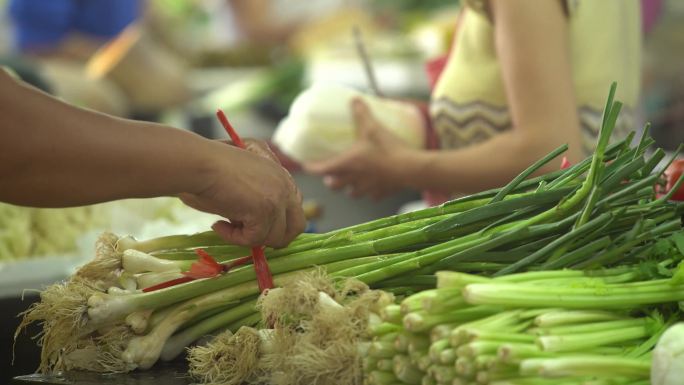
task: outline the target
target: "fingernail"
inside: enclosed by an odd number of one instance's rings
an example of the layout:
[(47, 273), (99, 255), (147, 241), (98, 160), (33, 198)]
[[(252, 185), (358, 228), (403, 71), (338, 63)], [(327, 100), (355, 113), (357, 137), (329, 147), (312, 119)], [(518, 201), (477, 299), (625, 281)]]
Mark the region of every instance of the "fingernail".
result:
[(229, 224), (230, 223), (226, 220), (218, 220), (211, 225), (211, 228), (215, 231), (220, 228)]

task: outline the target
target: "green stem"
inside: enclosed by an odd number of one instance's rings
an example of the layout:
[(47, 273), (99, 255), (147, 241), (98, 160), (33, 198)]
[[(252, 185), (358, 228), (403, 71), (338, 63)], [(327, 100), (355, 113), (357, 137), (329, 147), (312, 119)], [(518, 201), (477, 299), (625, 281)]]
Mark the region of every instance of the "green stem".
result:
[(464, 290), (464, 296), (467, 302), (476, 305), (493, 305), (525, 308), (558, 306), (573, 309), (630, 309), (648, 305), (680, 301), (684, 300), (684, 288), (671, 286), (666, 283), (659, 286), (650, 286), (645, 289), (636, 287), (631, 290), (622, 290), (612, 293), (603, 293), (600, 289), (596, 289), (592, 292), (588, 292), (575, 288), (566, 288), (563, 293), (548, 293), (553, 287), (542, 288), (531, 286), (522, 289), (520, 285), (478, 284), (468, 285)]
[(399, 286), (405, 285), (416, 286), (424, 286), (431, 289), (435, 287), (437, 283), (437, 277), (434, 275), (412, 275), (409, 276), (393, 279), (381, 282), (373, 286), (377, 288), (381, 288)]
[(656, 238), (661, 235), (677, 230), (681, 229), (681, 219), (677, 218), (663, 223), (649, 231), (639, 234), (636, 238), (629, 240), (622, 245), (609, 250), (605, 253), (597, 255), (591, 258), (577, 264), (573, 268), (579, 269), (602, 266), (607, 264), (611, 264), (615, 263), (629, 251), (644, 241)]
[[(117, 296), (103, 295), (97, 295), (104, 300), (89, 305), (89, 315), (98, 323), (122, 318), (132, 312), (145, 309), (156, 309), (187, 300), (205, 295), (211, 295), (228, 291), (233, 299), (241, 299), (248, 295), (258, 294), (258, 290), (255, 273), (251, 265), (230, 272), (219, 277), (194, 281), (151, 292)], [(348, 258), (348, 250), (334, 258), (328, 263), (320, 264), (321, 258), (314, 253), (305, 253), (297, 257), (280, 258), (270, 264), (271, 271), (277, 281), (281, 277), (290, 277), (303, 270), (309, 269), (313, 266), (320, 265), (330, 274), (358, 265), (361, 261)], [(363, 263), (370, 260), (362, 258)]]
[(641, 378), (648, 378), (650, 370), (650, 362), (620, 357), (590, 356), (583, 356), (524, 360), (520, 366), (520, 373), (523, 375), (540, 375), (549, 377), (594, 375), (615, 377), (616, 376), (633, 376)]
[(518, 175), (498, 192), (492, 199), (489, 204), (495, 203), (501, 200), (518, 186), (523, 180), (527, 179), (530, 175), (567, 150), (568, 148), (567, 144), (565, 144), (560, 146), (531, 165)]
[[(604, 111), (603, 122), (599, 134), (598, 142), (590, 164), (588, 174), (581, 186), (573, 195), (562, 201), (555, 207), (529, 219), (522, 226), (548, 222), (556, 218), (563, 217), (584, 200), (593, 188), (597, 179), (596, 177), (604, 163), (606, 149), (620, 110), (622, 105), (620, 102), (613, 102), (616, 88), (616, 84), (612, 83), (606, 107)], [(512, 270), (525, 266), (523, 264)], [(505, 270), (500, 272), (505, 275)]]
[(619, 185), (632, 176), (645, 166), (645, 161), (643, 157), (638, 157), (625, 165), (612, 174), (607, 177), (601, 184), (605, 191), (612, 191), (615, 187)]
[(375, 336), (381, 336), (401, 331), (401, 326), (396, 324), (387, 322), (382, 323), (370, 326), (368, 331), (370, 335)]
[(596, 253), (596, 252), (605, 248), (611, 244), (611, 238), (608, 236), (604, 236), (566, 254), (552, 261), (548, 261), (541, 266), (541, 269), (546, 270), (552, 270), (562, 268), (586, 259)]
[(464, 250), (459, 250), (452, 254), (441, 258), (429, 267), (429, 271), (434, 272), (443, 269), (447, 269), (455, 263), (461, 262), (466, 259), (471, 258), (480, 254), (511, 242), (518, 239), (524, 238), (530, 234), (530, 230), (528, 228), (520, 227), (511, 231), (502, 233), (495, 233), (485, 237), (477, 244)]
[(178, 235), (166, 236), (143, 241), (137, 241), (131, 237), (120, 238), (116, 246), (117, 251), (122, 252), (128, 249), (133, 249), (148, 253), (161, 250), (176, 249), (181, 249), (190, 247), (226, 245), (226, 241), (221, 238), (218, 234), (213, 231), (207, 231), (189, 235)]
[(333, 231), (324, 235), (328, 237), (343, 232), (347, 232), (360, 233), (370, 231), (389, 226), (404, 223), (436, 216), (444, 214), (452, 214), (467, 210), (484, 205), (488, 202), (487, 197), (469, 196), (446, 202), (441, 205), (403, 214), (399, 214), (374, 220), (364, 223)]
[(533, 343), (536, 337), (530, 334), (516, 333), (511, 333), (487, 330), (465, 328), (464, 331), (469, 339), (474, 340), (483, 340), (503, 342), (520, 343)]
[(676, 322), (677, 318), (672, 316), (671, 319), (663, 323), (658, 330), (645, 341), (644, 342), (627, 353), (625, 356), (629, 358), (641, 358), (645, 355), (652, 351), (660, 339), (660, 338), (665, 331)]
[(433, 314), (437, 314), (454, 309), (467, 306), (460, 293), (460, 289), (438, 289), (435, 296), (427, 297), (422, 300), (422, 309), (427, 312)]
[(492, 282), (491, 278), (455, 271), (439, 271), (435, 273), (437, 280), (437, 289), (448, 288), (456, 288), (461, 289), (471, 283), (487, 283)]
[(665, 156), (665, 152), (661, 148), (657, 148), (651, 156), (646, 162), (646, 163), (640, 172), (640, 177), (643, 178), (651, 174), (651, 173), (655, 168), (662, 160)]
[(611, 213), (604, 213), (595, 218), (578, 228), (561, 236), (535, 252), (517, 262), (511, 264), (494, 274), (494, 276), (500, 276), (510, 274), (526, 267), (552, 253), (556, 248), (581, 237), (609, 223), (615, 216)]
[[(360, 258), (349, 260), (351, 262), (356, 262), (349, 265), (343, 269), (337, 269), (329, 274), (333, 277), (348, 278), (357, 276), (357, 275), (385, 267), (397, 262), (410, 258), (410, 256), (403, 254), (390, 254), (386, 255)], [(406, 286), (406, 284), (400, 286)]]
[(441, 244), (418, 251), (406, 254), (412, 258), (401, 261), (385, 268), (368, 272), (357, 276), (357, 278), (363, 282), (370, 284), (398, 276), (411, 271), (416, 271), (437, 261), (453, 253), (475, 246), (479, 243), (478, 234), (472, 234), (472, 235), (445, 242)]
[(439, 314), (429, 314), (422, 312), (415, 312), (407, 314), (404, 318), (403, 322), (405, 329), (414, 333), (427, 331), (433, 327), (439, 324), (461, 322), (465, 322), (489, 316), (500, 310), (498, 307), (486, 306), (476, 306)]
[(623, 188), (616, 192), (602, 199), (596, 206), (602, 206), (606, 204), (615, 202), (636, 192), (638, 192), (642, 189), (646, 187), (652, 188), (653, 184), (658, 180), (658, 175), (652, 175), (633, 183), (628, 184), (627, 187)]
[(606, 277), (619, 275), (634, 271), (634, 267), (625, 266), (606, 269), (590, 271), (570, 270), (553, 270), (531, 271), (522, 273), (518, 273), (505, 276), (497, 277), (489, 283), (526, 283), (550, 280), (566, 279), (590, 277)]
[(566, 335), (551, 335), (538, 337), (537, 342), (543, 351), (556, 352), (579, 352), (598, 347), (623, 343), (647, 337), (649, 336), (649, 331), (647, 326), (642, 321), (642, 325), (628, 327), (618, 328), (612, 330), (582, 333), (578, 333)]
[(596, 185), (592, 190), (578, 219), (573, 228), (574, 231), (588, 222), (590, 217), (599, 198), (603, 194), (603, 189), (599, 186)]
[(327, 237), (313, 240), (309, 242), (289, 246), (286, 248), (275, 250), (268, 250), (266, 256), (270, 259), (294, 254), (316, 249), (333, 249), (342, 246), (346, 246), (390, 237), (421, 229), (427, 225), (438, 222), (454, 214), (444, 214), (431, 217), (418, 219), (408, 222), (401, 223), (360, 233), (355, 233), (352, 231), (339, 231)]
[(220, 246), (198, 247), (189, 249), (173, 250), (167, 250), (150, 253), (155, 257), (168, 260), (183, 261), (196, 261), (198, 257), (194, 249), (200, 248), (207, 252), (210, 255), (219, 260), (230, 260), (250, 255), (250, 249), (230, 245), (228, 246)]
[(252, 300), (244, 303), (210, 317), (178, 332), (168, 339), (164, 345), (160, 358), (164, 361), (169, 361), (174, 359), (183, 352), (184, 349), (193, 342), (205, 335), (209, 334), (215, 331), (225, 328), (232, 323), (247, 317), (253, 316), (256, 311), (256, 300)]
[[(589, 156), (580, 162), (565, 170), (557, 170), (558, 176), (545, 187), (548, 189), (552, 189), (564, 186), (571, 181), (576, 179), (581, 175), (588, 170), (593, 160), (593, 156)], [(626, 138), (621, 141), (608, 146), (605, 152), (605, 159), (608, 160), (614, 159), (618, 155), (620, 150), (626, 146), (629, 146), (630, 142), (627, 140), (630, 138)]]
[(456, 228), (477, 222), (508, 214), (517, 209), (548, 203), (557, 202), (569, 193), (572, 189), (565, 188), (556, 190), (528, 193), (512, 196), (508, 199), (500, 201), (466, 211), (460, 213), (449, 218), (428, 226), (423, 229), (426, 234), (434, 234), (434, 237), (455, 230)]
[(612, 312), (598, 311), (586, 311), (582, 310), (578, 311), (566, 310), (550, 312), (537, 316), (534, 322), (539, 328), (550, 328), (565, 325), (569, 325), (595, 322), (621, 320), (625, 317), (620, 314)]

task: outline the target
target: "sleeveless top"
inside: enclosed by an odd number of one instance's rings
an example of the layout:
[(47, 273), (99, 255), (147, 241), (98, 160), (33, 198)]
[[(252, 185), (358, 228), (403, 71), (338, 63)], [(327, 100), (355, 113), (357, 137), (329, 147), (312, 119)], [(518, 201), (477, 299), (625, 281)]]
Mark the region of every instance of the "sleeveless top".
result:
[[(572, 67), (572, 74), (584, 143), (584, 150), (587, 154), (592, 152), (601, 122), (601, 116), (611, 83), (618, 82), (616, 98), (624, 103), (613, 137), (623, 137), (634, 128), (633, 110), (638, 98), (640, 78), (641, 25), (639, 4), (637, 0), (566, 0)], [(512, 121), (509, 113), (501, 71), (495, 47), (494, 26), (489, 18), (483, 1), (465, 0), (463, 12), (446, 66), (432, 94), (430, 109), (431, 120), (443, 149), (456, 149), (483, 141), (512, 128)]]

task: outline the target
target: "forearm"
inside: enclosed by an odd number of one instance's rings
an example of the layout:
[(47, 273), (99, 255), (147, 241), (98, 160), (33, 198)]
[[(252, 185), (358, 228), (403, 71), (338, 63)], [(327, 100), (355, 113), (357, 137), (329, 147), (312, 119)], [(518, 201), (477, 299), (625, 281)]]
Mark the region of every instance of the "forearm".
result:
[[(404, 165), (401, 177), (405, 182), (406, 187), (417, 189), (429, 189), (452, 193), (472, 193), (483, 190), (503, 186), (531, 164), (545, 155), (559, 145), (564, 144), (560, 141), (552, 140), (541, 141), (528, 138), (515, 131), (510, 131), (499, 135), (485, 142), (457, 150), (425, 151), (408, 153), (405, 157)], [(550, 162), (540, 172), (552, 171), (558, 168), (560, 164), (559, 160)], [(567, 153), (571, 161), (576, 161), (580, 156), (577, 150)]]
[(203, 188), (200, 181), (203, 170), (202, 150), (213, 143), (193, 134), (155, 124), (119, 119), (67, 105), (29, 87), (14, 82), (4, 72), (0, 71), (0, 196), (0, 200), (22, 205), (53, 207), (80, 205), (128, 197), (147, 197), (176, 194), (194, 188)]

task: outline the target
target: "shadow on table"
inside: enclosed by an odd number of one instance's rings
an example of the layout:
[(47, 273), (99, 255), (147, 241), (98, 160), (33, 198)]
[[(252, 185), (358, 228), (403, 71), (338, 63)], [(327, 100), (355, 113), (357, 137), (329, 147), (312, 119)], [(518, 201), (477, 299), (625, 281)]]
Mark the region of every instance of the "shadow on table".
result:
[(34, 302), (38, 300), (38, 294), (27, 294), (23, 300), (19, 297), (8, 297), (0, 298), (0, 385), (9, 384), (11, 379), (16, 376), (34, 372), (37, 368), (40, 357), (40, 350), (36, 345), (35, 341), (31, 341), (31, 336), (35, 336), (41, 329), (36, 325), (31, 325), (17, 340), (14, 352), (14, 365), (12, 365), (12, 350), (14, 342), (14, 333), (21, 319), (16, 316), (23, 311)]

